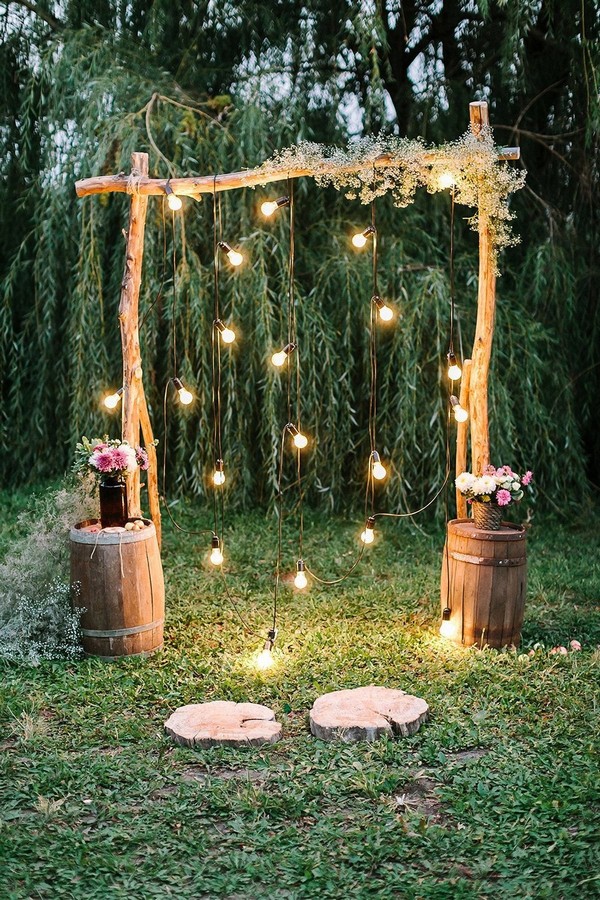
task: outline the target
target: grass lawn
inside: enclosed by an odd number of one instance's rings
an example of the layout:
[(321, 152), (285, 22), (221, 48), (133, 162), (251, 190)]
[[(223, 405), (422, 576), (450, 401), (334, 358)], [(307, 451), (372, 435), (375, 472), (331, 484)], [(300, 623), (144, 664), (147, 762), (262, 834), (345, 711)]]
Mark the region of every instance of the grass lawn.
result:
[[(258, 674), (251, 663), (269, 626), (276, 527), (273, 519), (249, 513), (231, 518), (227, 541), (231, 585), (258, 637), (246, 637), (223, 592), (221, 580), (207, 565), (206, 540), (184, 538), (167, 528), (164, 555), (168, 608), (164, 651), (147, 661), (46, 663), (34, 669), (1, 664), (0, 809), (0, 897), (5, 898), (257, 898), (579, 898), (600, 896), (600, 810), (597, 689), (600, 683), (600, 530), (597, 522), (568, 526), (536, 521), (529, 539), (529, 588), (521, 653), (456, 648), (438, 637), (442, 531), (431, 526), (426, 536), (403, 524), (386, 523), (356, 574), (336, 588), (314, 586), (302, 597), (283, 587), (275, 669)], [(433, 714), (417, 735), (397, 741), (350, 745), (321, 743), (309, 735), (306, 717), (314, 699), (326, 691), (374, 683), (401, 688), (426, 698)], [(264, 750), (192, 750), (174, 747), (162, 731), (170, 711), (185, 703), (219, 698), (260, 702), (272, 706), (284, 727), (284, 740)], [(361, 524), (312, 515), (307, 520), (305, 557), (324, 577), (333, 577), (352, 561)], [(4, 494), (0, 541), (11, 535), (24, 496)], [(526, 652), (537, 642), (566, 645), (579, 638), (584, 650), (563, 656)], [(210, 523), (189, 509), (186, 520), (192, 528)], [(292, 533), (285, 535), (285, 558), (294, 566)]]

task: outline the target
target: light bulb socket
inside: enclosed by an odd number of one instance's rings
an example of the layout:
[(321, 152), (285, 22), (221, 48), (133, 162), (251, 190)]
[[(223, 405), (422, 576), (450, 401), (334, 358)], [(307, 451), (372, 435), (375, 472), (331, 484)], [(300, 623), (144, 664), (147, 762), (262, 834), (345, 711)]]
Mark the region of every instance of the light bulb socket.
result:
[(367, 227), (362, 233), (364, 237), (368, 237), (372, 235), (376, 234), (377, 228), (372, 224), (368, 226)]
[(276, 202), (277, 208), (280, 208), (284, 206), (289, 205), (290, 201), (290, 197), (288, 196), (283, 196), (279, 198), (272, 202)]
[(452, 394), (450, 397), (450, 402), (452, 407), (455, 408), (459, 406), (460, 406), (460, 404), (459, 400), (456, 396)]
[(263, 650), (272, 650), (274, 644), (277, 636), (277, 629), (273, 628), (268, 631), (267, 639), (265, 641), (263, 648)]
[(457, 365), (457, 359), (455, 353), (451, 350), (450, 349), (447, 355), (448, 367)]
[(183, 384), (179, 378), (174, 376), (171, 380), (176, 390), (180, 390), (184, 388)]
[(375, 450), (371, 452), (371, 459), (372, 463), (380, 463), (380, 457), (379, 453)]
[(375, 517), (373, 516), (369, 516), (366, 522), (366, 529), (370, 529), (373, 530), (375, 525)]
[(223, 459), (220, 458), (216, 460), (215, 465), (215, 471), (218, 472), (223, 472), (224, 470), (224, 463)]
[(220, 540), (218, 536), (219, 535), (213, 534), (211, 540), (211, 548), (214, 549), (220, 549)]
[(170, 184), (170, 179), (168, 179), (164, 186), (164, 191), (167, 196), (172, 195), (174, 195), (174, 192)]
[(372, 299), (372, 301), (376, 306), (378, 310), (381, 310), (386, 305), (383, 300), (379, 295), (373, 295), (371, 299)]
[(232, 250), (231, 246), (227, 243), (223, 241), (219, 241), (218, 243), (218, 247), (226, 253), (231, 252)]
[(303, 559), (299, 559), (297, 562), (297, 571), (298, 573), (306, 571), (305, 570), (305, 565)]
[(449, 621), (451, 616), (451, 610), (449, 607), (445, 607), (442, 611), (442, 620), (445, 621)]
[(290, 342), (283, 347), (282, 352), (286, 354), (286, 356), (288, 356), (297, 349), (297, 344)]
[(219, 319), (215, 319), (214, 322), (214, 327), (221, 333), (225, 332), (226, 327), (224, 323)]
[(290, 422), (291, 423), (287, 423), (285, 427), (292, 436), (292, 437), (296, 437), (299, 433), (298, 429), (294, 424)]

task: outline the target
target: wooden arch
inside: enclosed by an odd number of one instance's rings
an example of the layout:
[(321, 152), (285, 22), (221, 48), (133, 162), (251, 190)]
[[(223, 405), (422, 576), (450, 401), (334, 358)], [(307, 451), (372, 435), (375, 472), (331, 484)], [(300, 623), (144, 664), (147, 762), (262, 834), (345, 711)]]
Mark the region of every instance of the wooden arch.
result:
[[(148, 174), (148, 153), (132, 153), (132, 174), (94, 177), (76, 182), (76, 196), (117, 192), (130, 194), (129, 222), (126, 237), (126, 258), (121, 290), (119, 312), (123, 366), (122, 438), (132, 445), (139, 444), (140, 429), (149, 454), (148, 489), (150, 511), (160, 542), (161, 522), (158, 488), (156, 451), (152, 444), (153, 436), (143, 385), (142, 361), (139, 342), (139, 321), (138, 308), (144, 245), (145, 218), (149, 196), (164, 196), (167, 179), (149, 179)], [(467, 469), (467, 447), (470, 429), (473, 471), (481, 472), (489, 462), (488, 379), (495, 319), (495, 294), (496, 282), (494, 252), (489, 225), (484, 212), (479, 209), (479, 268), (477, 321), (471, 360), (463, 360), (460, 404), (469, 410), (469, 422), (457, 424), (456, 472)], [(263, 168), (219, 175), (169, 179), (174, 194), (193, 197), (201, 194), (266, 184), (316, 174), (308, 169), (296, 169), (289, 172), (272, 171)], [(470, 103), (470, 120), (473, 133), (478, 136), (489, 123), (488, 103), (480, 101)], [(139, 472), (134, 478), (128, 501), (130, 517), (141, 515)], [(520, 148), (503, 148), (498, 160), (519, 160)], [(466, 517), (466, 500), (457, 491), (457, 512), (459, 517)], [(440, 160), (440, 156), (423, 151), (423, 164)], [(383, 167), (394, 162), (383, 156), (377, 164)], [(346, 171), (359, 171), (363, 166), (357, 163)], [(373, 167), (370, 160), (363, 168)]]

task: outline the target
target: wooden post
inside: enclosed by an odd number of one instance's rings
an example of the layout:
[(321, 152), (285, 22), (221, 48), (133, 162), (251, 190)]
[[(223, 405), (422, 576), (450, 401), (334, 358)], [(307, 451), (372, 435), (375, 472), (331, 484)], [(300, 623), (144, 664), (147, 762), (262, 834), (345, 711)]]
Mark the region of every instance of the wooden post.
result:
[(161, 549), (162, 535), (161, 517), (158, 486), (158, 461), (153, 435), (152, 428), (143, 386), (140, 381), (139, 411), (141, 428), (148, 455), (149, 467), (147, 473), (147, 486), (150, 515), (155, 526), (159, 550)]
[[(148, 153), (132, 153), (132, 162), (130, 214), (127, 234), (125, 267), (121, 288), (119, 314), (122, 348), (123, 364), (122, 438), (132, 446), (139, 445), (140, 421), (139, 411), (140, 393), (143, 389), (139, 332), (138, 309), (144, 242), (145, 221), (148, 198), (136, 192), (136, 179), (148, 177)], [(141, 516), (139, 470), (130, 480), (128, 495), (128, 512), (130, 517)]]
[[(468, 439), (469, 427), (468, 419), (466, 422), (457, 422), (456, 454), (456, 476), (467, 470)], [(459, 402), (462, 408), (469, 410), (470, 381), (472, 361), (469, 359), (464, 359), (462, 366), (462, 373)], [(456, 497), (457, 519), (467, 518), (467, 502), (465, 497), (456, 489)]]
[[(488, 406), (488, 379), (495, 319), (495, 294), (496, 282), (494, 253), (487, 219), (479, 207), (479, 261), (478, 308), (475, 337), (472, 355), (472, 365), (470, 383), (470, 404), (469, 408), (471, 428), (472, 469), (473, 473), (481, 473), (490, 460)], [(472, 102), (470, 106), (470, 114), (471, 126), (475, 135), (479, 135), (484, 127), (489, 126), (489, 115), (487, 102)]]

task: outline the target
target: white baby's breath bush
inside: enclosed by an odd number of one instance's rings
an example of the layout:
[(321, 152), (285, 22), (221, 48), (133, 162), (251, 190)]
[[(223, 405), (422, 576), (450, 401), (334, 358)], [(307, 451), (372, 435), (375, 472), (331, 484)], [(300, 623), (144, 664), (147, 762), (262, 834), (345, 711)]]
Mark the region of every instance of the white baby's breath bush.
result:
[(96, 506), (90, 492), (90, 485), (80, 480), (66, 482), (64, 486), (35, 497), (27, 511), (20, 516), (18, 522), (20, 537), (10, 544), (0, 566), (0, 657), (36, 666), (42, 659), (74, 658), (80, 655), (79, 628), (80, 613), (71, 609), (69, 565), (69, 543), (68, 538), (70, 527), (77, 522), (96, 515)]

